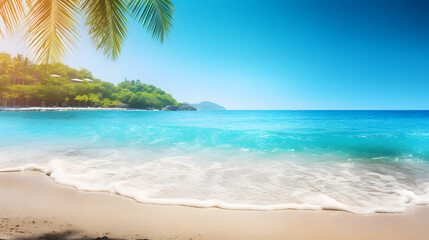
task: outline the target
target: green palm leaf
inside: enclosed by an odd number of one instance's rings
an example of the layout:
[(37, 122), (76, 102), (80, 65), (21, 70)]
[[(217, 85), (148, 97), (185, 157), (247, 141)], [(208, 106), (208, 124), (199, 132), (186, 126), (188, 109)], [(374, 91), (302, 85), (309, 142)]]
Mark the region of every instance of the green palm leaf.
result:
[(77, 20), (79, 0), (38, 0), (31, 3), (27, 25), (28, 28), (27, 35), (30, 45), (36, 56), (37, 62), (47, 64), (53, 62), (60, 62), (62, 58), (70, 48), (75, 47), (75, 41), (77, 37)]
[[(0, 14), (3, 24), (6, 28), (8, 31), (13, 32), (18, 29), (22, 19), (24, 18), (25, 13), (24, 8), (24, 4), (22, 0), (0, 0)], [(4, 33), (0, 27), (0, 36), (4, 37)]]
[[(171, 27), (174, 7), (170, 0), (0, 0), (0, 36), (4, 35), (4, 27), (11, 32), (20, 30), (20, 23), (27, 16), (26, 35), (31, 50), (35, 53), (37, 63), (46, 64), (56, 62), (60, 62), (62, 58), (71, 48), (75, 47), (75, 41), (77, 37), (77, 17), (80, 10), (85, 17), (85, 23), (89, 29), (89, 34), (98, 50), (112, 59), (117, 59), (127, 34), (127, 27), (129, 11), (138, 22), (151, 33), (154, 38), (159, 38), (163, 42)], [(79, 8), (81, 2), (81, 9)]]
[(82, 7), (85, 17), (85, 23), (89, 28), (89, 33), (97, 49), (101, 51), (106, 55), (112, 59), (117, 59), (127, 34), (126, 24), (128, 23), (127, 18), (128, 16), (127, 1), (123, 0), (84, 0)]
[(134, 18), (141, 24), (151, 33), (154, 38), (160, 38), (161, 42), (163, 42), (169, 31), (172, 25), (172, 22), (174, 6), (170, 0), (131, 0), (129, 6)]

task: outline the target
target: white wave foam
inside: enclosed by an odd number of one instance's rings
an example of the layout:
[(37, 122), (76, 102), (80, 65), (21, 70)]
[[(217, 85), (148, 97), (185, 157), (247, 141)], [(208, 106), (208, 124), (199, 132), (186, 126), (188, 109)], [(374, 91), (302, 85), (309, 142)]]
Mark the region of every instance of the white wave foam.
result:
[(7, 171), (42, 171), (48, 174), (59, 183), (76, 187), (81, 190), (111, 192), (130, 197), (145, 203), (185, 205), (200, 207), (218, 207), (228, 209), (277, 210), (286, 209), (298, 209), (319, 210), (323, 209), (340, 210), (363, 214), (378, 212), (403, 212), (408, 205), (429, 204), (429, 185), (428, 166), (421, 163), (402, 163), (388, 164), (341, 160), (339, 156), (332, 155), (314, 156), (294, 153), (263, 155), (253, 153), (213, 150), (205, 149), (191, 153), (187, 153), (172, 149), (156, 149), (152, 151), (129, 149), (125, 148), (116, 150), (106, 149), (66, 150), (60, 149), (48, 152), (44, 150), (23, 152), (18, 155), (12, 151), (3, 152), (0, 158), (0, 171)]

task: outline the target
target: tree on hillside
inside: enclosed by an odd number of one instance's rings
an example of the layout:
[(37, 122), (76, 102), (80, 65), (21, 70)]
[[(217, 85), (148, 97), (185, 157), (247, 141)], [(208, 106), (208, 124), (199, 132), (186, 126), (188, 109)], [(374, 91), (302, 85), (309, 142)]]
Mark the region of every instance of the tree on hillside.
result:
[(13, 107), (17, 106), (16, 105), (16, 100), (21, 94), (20, 89), (18, 85), (14, 85), (10, 87), (9, 88), (10, 97), (13, 99)]
[(0, 74), (11, 74), (12, 60), (10, 55), (5, 53), (0, 53)]
[(15, 91), (19, 92), (20, 94), (20, 96), (24, 97), (26, 100), (26, 105), (28, 108), (29, 104), (29, 100), (35, 96), (37, 90), (30, 85), (31, 86), (21, 85), (15, 85)]
[(7, 103), (9, 98), (12, 98), (12, 94), (8, 92), (4, 92), (1, 94), (4, 99), (5, 104), (4, 107), (7, 107)]
[(21, 54), (18, 54), (17, 56), (13, 58), (12, 65), (12, 75), (13, 83), (15, 86), (17, 78), (20, 75), (21, 71), (21, 64), (23, 57)]
[(87, 69), (83, 68), (81, 70), (80, 68), (79, 74), (82, 78), (83, 79), (92, 79), (93, 77), (92, 73)]
[(106, 98), (104, 98), (101, 102), (101, 106), (104, 107), (110, 107), (112, 105), (112, 101), (110, 99)]
[(25, 81), (28, 70), (29, 72), (30, 66), (30, 62), (28, 58), (26, 56), (21, 63), (21, 68), (23, 76), (22, 79), (22, 85), (25, 85)]
[(63, 86), (55, 85), (47, 85), (42, 88), (44, 92), (44, 101), (52, 105), (59, 106), (60, 106), (61, 101), (62, 101), (67, 97), (67, 93), (69, 92), (67, 88)]
[(128, 89), (121, 89), (119, 93), (118, 92), (117, 97), (121, 102), (125, 103), (128, 103), (132, 97), (133, 97), (134, 93)]
[(10, 84), (10, 77), (8, 75), (4, 74), (5, 75), (0, 75), (0, 91), (5, 91), (8, 87)]
[(101, 95), (102, 94), (89, 94), (88, 99), (90, 102), (90, 106), (92, 103), (92, 106), (94, 106), (101, 101), (99, 100), (101, 99), (99, 99)]
[(84, 99), (82, 95), (79, 95), (75, 97), (75, 100), (79, 102), (79, 107), (81, 107), (81, 102), (85, 100)]
[[(169, 94), (155, 86), (146, 84), (138, 80), (126, 81), (119, 83), (116, 87), (114, 84), (93, 78), (91, 72), (85, 69), (78, 70), (59, 63), (50, 65), (49, 68), (52, 74), (64, 74), (59, 76), (42, 76), (41, 71), (37, 66), (30, 61), (26, 63), (26, 58), (17, 56), (13, 58), (9, 54), (0, 53), (0, 100), (7, 105), (10, 100), (13, 99), (13, 105), (38, 106), (43, 102), (48, 106), (61, 106), (65, 102), (70, 106), (95, 106), (97, 107), (118, 106), (122, 107), (127, 106), (135, 108), (148, 109), (161, 109), (167, 106), (181, 106), (180, 109), (186, 109)], [(71, 77), (85, 79), (91, 77), (91, 81), (84, 80), (80, 83), (78, 82), (70, 82)], [(15, 75), (17, 77), (14, 85), (12, 80)], [(8, 64), (14, 61), (19, 64)], [(19, 74), (15, 74), (19, 70)]]

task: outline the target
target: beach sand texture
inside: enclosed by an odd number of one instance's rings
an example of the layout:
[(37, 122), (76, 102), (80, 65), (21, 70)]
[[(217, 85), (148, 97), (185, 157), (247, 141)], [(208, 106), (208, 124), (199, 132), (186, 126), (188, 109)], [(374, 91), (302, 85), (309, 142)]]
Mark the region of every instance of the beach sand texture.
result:
[(339, 211), (310, 211), (294, 210), (272, 211), (249, 211), (227, 210), (215, 208), (200, 208), (146, 204), (139, 203), (129, 198), (107, 193), (78, 191), (71, 187), (59, 185), (43, 173), (37, 172), (11, 172), (0, 174), (0, 239), (25, 239), (45, 237), (71, 239), (104, 237), (126, 239), (331, 239), (407, 239), (424, 240), (429, 239), (429, 206), (420, 206), (409, 208), (405, 213), (391, 214), (378, 214), (362, 215)]

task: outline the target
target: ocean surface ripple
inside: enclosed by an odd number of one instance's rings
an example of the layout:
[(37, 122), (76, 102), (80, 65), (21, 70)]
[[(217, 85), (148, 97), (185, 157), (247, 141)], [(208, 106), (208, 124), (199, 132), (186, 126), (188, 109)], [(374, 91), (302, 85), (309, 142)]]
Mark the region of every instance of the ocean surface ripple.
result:
[(275, 210), (282, 209), (342, 210), (362, 214), (378, 212), (404, 212), (409, 205), (429, 205), (429, 111), (229, 111), (185, 112), (123, 111), (101, 111), (97, 112), (0, 112), (0, 171), (24, 171), (35, 170), (44, 172), (60, 183), (91, 191), (106, 191), (131, 197), (143, 203), (174, 204), (203, 207), (219, 207), (229, 209)]

